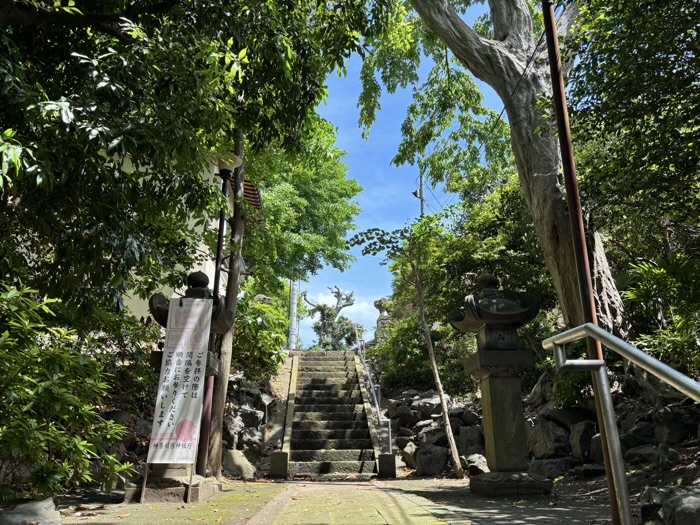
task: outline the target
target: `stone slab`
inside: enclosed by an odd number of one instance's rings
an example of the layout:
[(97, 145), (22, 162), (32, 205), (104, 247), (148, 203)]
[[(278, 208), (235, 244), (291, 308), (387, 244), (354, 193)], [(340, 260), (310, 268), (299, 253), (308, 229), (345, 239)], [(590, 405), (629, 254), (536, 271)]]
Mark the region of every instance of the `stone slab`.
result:
[(392, 453), (383, 453), (379, 455), (377, 462), (377, 477), (383, 479), (392, 479), (396, 478), (396, 456)]
[(524, 472), (519, 473), (511, 472), (492, 472), (470, 477), (470, 489), (473, 493), (484, 496), (501, 496), (524, 495), (551, 494), (553, 487), (553, 482), (543, 477)]
[[(188, 501), (188, 488), (189, 478), (175, 478), (171, 479), (149, 479), (145, 491), (145, 503), (184, 503)], [(222, 484), (215, 478), (206, 478), (195, 475), (192, 480), (189, 497), (189, 503), (198, 503), (207, 501), (217, 494), (222, 491)], [(141, 503), (142, 483), (129, 483), (125, 486), (124, 503)]]
[(287, 479), (289, 472), (289, 453), (286, 451), (273, 451), (271, 455), (270, 472), (270, 477), (273, 479)]

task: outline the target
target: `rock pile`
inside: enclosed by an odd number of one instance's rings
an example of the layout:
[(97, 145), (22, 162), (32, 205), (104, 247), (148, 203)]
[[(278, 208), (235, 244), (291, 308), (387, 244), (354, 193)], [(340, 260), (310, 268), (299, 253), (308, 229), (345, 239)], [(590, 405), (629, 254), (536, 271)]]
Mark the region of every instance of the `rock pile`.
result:
[[(595, 413), (580, 407), (559, 409), (550, 404), (546, 404), (527, 419), (528, 447), (531, 456), (529, 472), (553, 479), (569, 473), (578, 477), (604, 476), (602, 444)], [(678, 404), (651, 409), (618, 409), (620, 443), (627, 465), (657, 465), (663, 469), (680, 463), (681, 455), (674, 447), (683, 442), (700, 437), (700, 416), (695, 407)], [(414, 390), (406, 390), (388, 401), (387, 416), (392, 419), (396, 446), (401, 452), (401, 456), (408, 467), (416, 469), (417, 475), (429, 476), (438, 474), (448, 466), (449, 455), (438, 394), (433, 391), (421, 392)], [(480, 458), (485, 454), (483, 430), (479, 408), (453, 407), (449, 412), (449, 421), (464, 465), (472, 475), (489, 470)]]
[[(388, 401), (387, 415), (392, 421), (392, 426), (395, 430), (395, 445), (401, 452), (402, 459), (408, 467), (415, 468), (418, 476), (434, 476), (443, 471), (448, 465), (450, 455), (442, 417), (439, 395), (434, 391), (420, 392), (416, 390), (406, 390), (394, 399)], [(449, 422), (458, 447), (459, 454), (465, 458), (465, 466), (471, 474), (488, 471), (484, 456), (484, 440), (480, 414), (470, 409), (462, 407), (454, 407), (449, 412)]]
[(270, 413), (276, 402), (275, 398), (251, 386), (243, 385), (243, 391), (240, 397), (242, 404), (234, 408), (234, 414), (224, 417), (223, 428), (223, 436), (225, 443), (225, 448), (222, 465), (224, 472), (232, 476), (248, 479), (255, 478), (257, 473), (255, 466), (260, 460), (264, 453), (266, 427)]
[[(602, 444), (594, 414), (580, 408), (556, 409), (546, 406), (536, 414), (539, 420), (531, 430), (528, 443), (532, 458), (530, 465), (531, 472), (553, 478), (564, 474), (574, 467), (587, 463), (602, 464), (603, 460)], [(619, 418), (620, 441), (625, 460), (630, 465), (640, 464), (647, 465), (652, 464), (665, 468), (678, 464), (681, 454), (669, 446), (697, 437), (700, 415), (680, 407), (666, 407), (622, 413)]]

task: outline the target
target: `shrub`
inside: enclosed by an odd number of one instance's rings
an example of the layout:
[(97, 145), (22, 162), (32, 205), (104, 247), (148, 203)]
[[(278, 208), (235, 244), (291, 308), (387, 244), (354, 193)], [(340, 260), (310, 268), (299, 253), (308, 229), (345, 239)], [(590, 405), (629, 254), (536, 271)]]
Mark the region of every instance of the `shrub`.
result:
[(0, 413), (0, 500), (16, 497), (38, 496), (62, 492), (68, 488), (89, 483), (93, 480), (92, 462), (98, 463), (104, 488), (109, 490), (116, 478), (123, 478), (131, 465), (121, 464), (106, 452), (106, 448), (123, 436), (124, 427), (103, 419), (96, 410), (107, 388), (103, 380), (101, 364), (80, 351), (80, 343), (73, 333), (53, 324), (52, 300), (38, 299), (36, 291), (0, 284), (0, 357), (3, 363), (0, 373), (0, 405), (4, 408)]

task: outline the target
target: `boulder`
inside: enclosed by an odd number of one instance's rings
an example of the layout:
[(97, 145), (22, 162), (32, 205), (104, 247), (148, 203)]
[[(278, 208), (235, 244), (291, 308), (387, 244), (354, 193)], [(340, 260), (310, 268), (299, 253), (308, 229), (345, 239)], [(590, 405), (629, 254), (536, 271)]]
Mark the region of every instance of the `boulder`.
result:
[(639, 421), (626, 431), (620, 435), (620, 441), (624, 449), (629, 449), (643, 445), (652, 443), (655, 438), (655, 433), (654, 424), (647, 422)]
[(254, 408), (258, 410), (263, 412), (264, 416), (263, 423), (267, 421), (267, 418), (271, 410), (275, 407), (276, 403), (276, 399), (272, 396), (266, 393), (259, 393), (256, 397), (254, 403)]
[[(120, 425), (127, 426), (130, 422), (133, 416), (129, 413), (125, 411), (119, 410), (111, 411), (105, 414), (104, 415), (105, 419), (113, 421)], [(150, 428), (149, 430), (149, 436), (150, 434)]]
[(534, 458), (530, 461), (529, 470), (530, 473), (553, 479), (565, 474), (580, 463), (579, 461), (572, 457), (559, 457), (561, 458), (539, 459)]
[(49, 498), (39, 501), (33, 501), (18, 505), (13, 510), (3, 511), (0, 515), (0, 525), (26, 525), (30, 524), (51, 525), (61, 525), (61, 518), (60, 514), (56, 509), (53, 498)]
[(700, 488), (696, 487), (647, 487), (642, 492), (640, 497), (642, 522), (647, 523), (659, 523), (667, 525), (697, 525), (700, 521)]
[(229, 416), (224, 417), (223, 424), (223, 439), (228, 442), (230, 447), (234, 449), (236, 448), (239, 437), (239, 433), (245, 428), (245, 424), (240, 416)]
[(249, 406), (244, 405), (244, 406), (239, 407), (238, 412), (239, 416), (243, 422), (245, 427), (257, 428), (263, 421), (264, 417), (264, 413), (262, 411), (253, 409)]
[(417, 468), (416, 456), (417, 448), (415, 444), (410, 441), (405, 447), (401, 453), (401, 457), (405, 463), (409, 468)]
[(406, 437), (410, 437), (413, 436), (413, 432), (410, 428), (404, 427), (399, 427), (397, 433), (398, 436)]
[(676, 444), (696, 435), (699, 420), (697, 416), (672, 412), (668, 407), (664, 407), (652, 413), (652, 419), (654, 424), (655, 438), (658, 443)]
[(415, 397), (420, 395), (420, 391), (413, 389), (409, 389), (402, 392), (399, 397), (402, 401), (407, 402), (409, 402), (415, 398)]
[(485, 450), (483, 430), (481, 425), (476, 425), (472, 426), (465, 426), (461, 427), (457, 440), (458, 453), (463, 456), (467, 456), (473, 454), (484, 454)]
[(258, 454), (262, 453), (264, 438), (263, 432), (261, 430), (254, 428), (246, 428), (239, 434), (238, 449), (247, 451), (253, 454)]
[(480, 454), (471, 454), (463, 458), (463, 468), (468, 472), (469, 476), (473, 476), (490, 472), (490, 470), (488, 467), (486, 458)]
[(571, 449), (568, 432), (558, 425), (548, 420), (541, 420), (534, 428), (528, 439), (528, 447), (535, 458), (539, 459), (543, 459), (555, 457), (562, 457), (571, 454)]
[(427, 419), (419, 421), (413, 426), (413, 433), (417, 433), (424, 429), (428, 427), (432, 427), (433, 423), (432, 419)]
[(399, 406), (404, 405), (404, 402), (400, 400), (388, 399), (387, 404), (387, 417), (391, 419), (397, 417), (397, 410)]
[(256, 383), (255, 383), (244, 378), (240, 378), (239, 388), (240, 392), (248, 395), (254, 398), (261, 393)]
[(416, 442), (420, 448), (433, 445), (443, 446), (447, 446), (447, 439), (446, 434), (443, 428), (435, 427), (425, 427), (416, 435)]
[(416, 455), (417, 472), (415, 473), (419, 476), (434, 476), (442, 472), (447, 463), (449, 452), (447, 448), (433, 445), (421, 447)]
[(459, 434), (460, 429), (463, 425), (461, 419), (455, 418), (450, 418), (449, 420), (453, 435), (456, 436)]
[(547, 407), (540, 412), (541, 417), (554, 422), (565, 429), (570, 431), (571, 427), (575, 424), (584, 421), (594, 421), (596, 418), (595, 413), (590, 413), (589, 411), (579, 407), (561, 408), (553, 408)]
[(620, 417), (620, 429), (624, 432), (629, 431), (637, 423), (641, 421), (649, 421), (651, 414), (649, 411), (642, 411), (632, 410)]
[[(420, 412), (424, 418), (429, 418), (434, 414), (439, 414), (441, 411), (441, 402), (438, 394), (432, 391), (428, 391), (415, 398), (411, 404), (411, 408)], [(445, 395), (446, 401), (449, 404), (449, 396)]]
[(460, 407), (456, 408), (453, 408), (448, 411), (448, 415), (450, 419), (454, 418), (461, 419), (464, 413), (467, 409), (464, 407)]
[(151, 435), (152, 430), (153, 422), (148, 420), (142, 419), (138, 419), (135, 423), (133, 429), (134, 434), (143, 437), (147, 437)]
[(223, 457), (222, 467), (224, 471), (231, 476), (246, 479), (255, 479), (256, 473), (256, 469), (248, 460), (241, 450), (224, 450)]
[(419, 420), (418, 416), (411, 408), (406, 405), (400, 405), (396, 411), (396, 417), (400, 423), (401, 426), (406, 427), (413, 427)]
[(528, 396), (524, 400), (525, 404), (529, 405), (532, 407), (538, 407), (547, 403), (552, 396), (553, 392), (553, 378), (551, 374), (546, 372), (539, 377), (537, 382)]
[(668, 448), (664, 443), (657, 447), (653, 445), (643, 445), (627, 450), (624, 455), (625, 460), (631, 463), (638, 464), (651, 464), (658, 465), (664, 468), (678, 464), (681, 458), (680, 453), (675, 450)]
[(595, 425), (594, 421), (582, 421), (572, 425), (569, 440), (573, 456), (578, 459), (583, 460), (589, 459), (590, 446), (592, 437), (596, 434)]
[(462, 421), (465, 425), (475, 425), (481, 423), (481, 417), (474, 411), (470, 409), (466, 409), (461, 417)]
[(398, 436), (395, 441), (396, 445), (399, 449), (404, 450), (407, 444), (411, 442), (411, 438), (410, 437), (402, 436)]

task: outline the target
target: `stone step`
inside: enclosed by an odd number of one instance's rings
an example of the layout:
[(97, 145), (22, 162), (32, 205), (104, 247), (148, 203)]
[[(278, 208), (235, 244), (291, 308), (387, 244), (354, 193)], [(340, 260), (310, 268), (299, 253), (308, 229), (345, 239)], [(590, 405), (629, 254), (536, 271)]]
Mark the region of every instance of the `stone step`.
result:
[(364, 410), (360, 411), (350, 412), (299, 412), (295, 411), (294, 416), (294, 422), (311, 421), (366, 421)]
[(346, 381), (352, 379), (356, 379), (357, 375), (355, 371), (343, 371), (331, 370), (333, 371), (319, 372), (303, 372), (299, 374), (298, 380), (305, 379), (345, 379)]
[(337, 352), (305, 352), (299, 355), (300, 358), (305, 359), (321, 359), (344, 358), (354, 358), (355, 354), (354, 352), (347, 352), (339, 351)]
[(317, 429), (309, 430), (292, 429), (292, 439), (310, 439), (314, 440), (321, 439), (329, 440), (342, 439), (366, 439), (370, 438), (369, 429), (329, 429), (321, 430)]
[(292, 450), (291, 453), (290, 461), (371, 461), (374, 457), (374, 451), (369, 449), (356, 449), (334, 450), (321, 449), (319, 450)]
[(353, 429), (368, 429), (368, 422), (364, 420), (336, 420), (316, 421), (312, 420), (302, 421), (293, 421), (293, 430), (330, 430)]
[(297, 392), (297, 399), (329, 397), (334, 397), (346, 399), (354, 397), (362, 397), (359, 388), (345, 390), (313, 389), (305, 388)]
[(297, 413), (311, 412), (324, 413), (362, 413), (364, 410), (364, 404), (296, 404), (294, 412)]
[(371, 439), (368, 438), (362, 439), (296, 439), (291, 439), (291, 450), (307, 450), (330, 449), (373, 449)]
[(350, 358), (346, 359), (342, 358), (326, 359), (304, 359), (302, 358), (299, 362), (299, 366), (330, 366), (355, 367), (355, 362), (354, 358)]
[(314, 475), (298, 474), (294, 476), (294, 479), (303, 480), (309, 479), (310, 480), (322, 482), (333, 482), (344, 481), (363, 482), (370, 481), (377, 476), (375, 473), (333, 473), (329, 474), (318, 474)]
[(309, 397), (303, 396), (296, 399), (297, 406), (316, 405), (354, 405), (363, 403), (361, 396), (353, 397), (338, 397), (334, 396), (320, 397)]
[(323, 364), (303, 364), (299, 366), (299, 374), (302, 376), (312, 372), (339, 372), (354, 373), (355, 371), (354, 366), (335, 365)]
[(335, 474), (348, 474), (357, 473), (368, 474), (374, 472), (376, 462), (372, 461), (330, 461), (308, 462), (290, 462), (289, 467), (290, 474), (297, 475)]
[(311, 388), (315, 390), (331, 390), (338, 389), (342, 390), (347, 389), (352, 389), (358, 387), (358, 382), (356, 378), (349, 379), (343, 378), (298, 378), (297, 383), (297, 390), (307, 388)]

